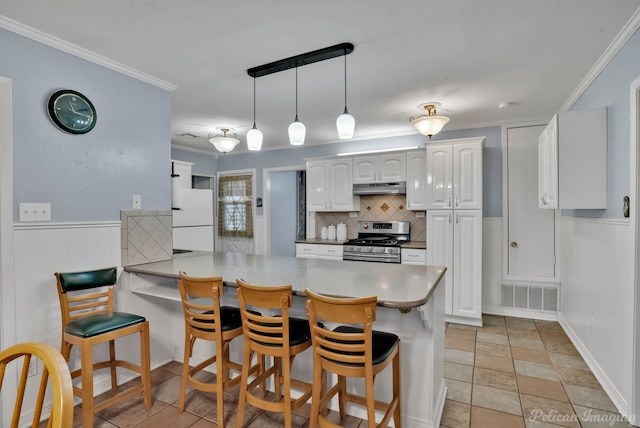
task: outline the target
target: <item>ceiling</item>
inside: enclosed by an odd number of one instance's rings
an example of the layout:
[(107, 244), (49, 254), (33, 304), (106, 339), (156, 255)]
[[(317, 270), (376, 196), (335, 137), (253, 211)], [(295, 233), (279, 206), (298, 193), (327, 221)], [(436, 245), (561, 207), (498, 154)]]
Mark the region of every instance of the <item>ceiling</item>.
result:
[[(408, 118), (420, 115), (417, 105), (431, 100), (443, 103), (437, 114), (451, 117), (445, 130), (477, 127), (550, 116), (560, 109), (640, 5), (640, 0), (458, 0), (454, 1), (408, 0), (400, 2), (384, 0), (265, 1), (169, 0), (106, 1), (102, 0), (1, 0), (0, 15), (177, 86), (171, 96), (171, 145), (217, 153), (206, 137), (218, 127), (234, 127), (242, 143), (232, 153), (246, 152), (246, 133), (253, 125), (253, 79), (246, 74), (246, 69), (343, 42), (354, 43), (354, 52), (346, 57), (348, 108), (356, 120), (356, 140), (417, 133)], [(344, 56), (298, 68), (298, 116), (307, 127), (306, 145), (338, 142), (335, 121), (344, 108)], [(288, 147), (287, 127), (295, 117), (295, 73), (294, 69), (256, 78), (256, 124), (264, 135), (263, 151)], [(508, 108), (498, 108), (500, 103), (509, 103)]]

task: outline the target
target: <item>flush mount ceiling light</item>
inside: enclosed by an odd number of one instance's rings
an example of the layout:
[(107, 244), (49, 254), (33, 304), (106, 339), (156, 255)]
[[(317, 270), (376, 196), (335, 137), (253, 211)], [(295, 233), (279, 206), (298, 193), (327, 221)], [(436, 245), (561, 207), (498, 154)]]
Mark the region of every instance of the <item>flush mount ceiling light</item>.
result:
[[(263, 76), (287, 70), (292, 68), (296, 68), (296, 113), (294, 121), (289, 125), (289, 137), (291, 145), (300, 145), (304, 144), (306, 129), (303, 124), (299, 121), (297, 113), (297, 71), (298, 67), (341, 56), (345, 56), (353, 52), (355, 46), (351, 43), (343, 43), (309, 52), (248, 69), (247, 71), (248, 75), (254, 78)], [(345, 60), (345, 108), (344, 113), (340, 115), (336, 123), (340, 139), (352, 138), (355, 121), (346, 108), (346, 58)], [(351, 129), (349, 137), (349, 131), (344, 131), (343, 123), (346, 123)], [(255, 105), (255, 85), (254, 87), (254, 107)], [(255, 116), (254, 118), (254, 128), (255, 126)]]
[(303, 145), (305, 137), (306, 132), (306, 128), (303, 123), (300, 122), (298, 118), (298, 108), (297, 83), (298, 81), (297, 76), (297, 72), (298, 68), (296, 66), (295, 104), (295, 117), (294, 122), (291, 123), (288, 128), (288, 132), (291, 145)]
[(345, 100), (344, 113), (337, 117), (336, 123), (339, 139), (349, 139), (353, 138), (354, 134), (355, 126), (355, 120), (353, 116), (348, 112), (347, 107), (347, 82), (346, 59), (346, 53), (345, 51), (344, 60), (344, 80), (345, 84), (344, 86)]
[[(219, 151), (223, 153), (227, 153), (233, 150), (235, 146), (239, 144), (239, 140), (235, 137), (237, 137), (232, 128), (218, 127), (217, 129), (223, 133), (222, 135), (216, 135), (208, 134), (209, 140), (215, 147)], [(228, 134), (229, 131), (232, 134)]]
[(247, 145), (249, 150), (253, 151), (257, 151), (261, 150), (262, 143), (263, 139), (263, 135), (261, 131), (257, 129), (256, 122), (256, 97), (255, 80), (254, 76), (253, 83), (253, 92), (254, 96), (253, 105), (253, 116), (254, 120), (253, 123), (253, 127), (247, 134)]
[(436, 102), (429, 102), (420, 105), (416, 108), (425, 110), (427, 114), (426, 115), (422, 115), (416, 118), (410, 118), (410, 123), (422, 134), (430, 138), (434, 135), (441, 131), (444, 126), (449, 122), (449, 118), (444, 116), (438, 116), (436, 112), (436, 107), (440, 107), (442, 103)]

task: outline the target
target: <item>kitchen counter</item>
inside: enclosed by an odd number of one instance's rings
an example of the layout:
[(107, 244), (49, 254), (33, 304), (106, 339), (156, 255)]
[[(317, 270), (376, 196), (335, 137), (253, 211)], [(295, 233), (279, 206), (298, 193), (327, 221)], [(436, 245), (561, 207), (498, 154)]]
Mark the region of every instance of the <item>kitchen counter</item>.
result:
[(413, 249), (426, 249), (426, 241), (411, 241), (402, 245), (402, 248)]
[[(447, 269), (442, 267), (283, 257), (276, 257), (230, 253), (194, 252), (176, 255), (170, 260), (125, 267), (120, 279), (121, 285), (117, 303), (119, 310), (145, 315), (150, 324), (152, 366), (157, 367), (171, 360), (182, 361), (184, 348), (184, 316), (177, 285), (179, 270), (194, 276), (222, 276), (225, 286), (221, 304), (238, 307), (235, 278), (242, 278), (250, 283), (270, 285), (292, 283), (294, 296), (290, 314), (295, 317), (306, 318), (304, 289), (308, 287), (320, 293), (343, 297), (378, 296), (378, 304), (374, 325), (374, 329), (398, 335), (401, 341), (402, 428), (439, 427), (447, 390), (444, 378), (445, 289), (440, 282)], [(308, 349), (295, 359), (292, 376), (307, 382), (312, 382), (313, 364), (312, 350)], [(376, 377), (376, 399), (389, 402), (392, 389), (390, 373), (386, 370)], [(191, 362), (197, 364), (210, 357), (215, 351), (214, 345), (198, 343), (193, 350)], [(230, 343), (230, 358), (234, 361), (242, 361), (242, 336)], [(349, 406), (346, 413), (366, 420), (366, 411), (358, 406)], [(349, 388), (364, 396), (364, 384), (351, 381)], [(329, 409), (338, 410), (336, 400), (329, 403)], [(335, 328), (334, 324), (325, 322), (326, 328)]]
[[(250, 283), (271, 285), (292, 283), (294, 295), (305, 296), (304, 289), (309, 288), (322, 294), (341, 297), (361, 297), (377, 295), (379, 306), (401, 309), (409, 309), (424, 305), (429, 299), (446, 271), (446, 267), (420, 266), (413, 266), (390, 264), (267, 256), (233, 253), (192, 252), (176, 255), (170, 260), (125, 267), (126, 272), (178, 279), (180, 270), (192, 276), (222, 276), (225, 285), (236, 287), (235, 279), (241, 278)], [(175, 289), (175, 300), (181, 300)]]

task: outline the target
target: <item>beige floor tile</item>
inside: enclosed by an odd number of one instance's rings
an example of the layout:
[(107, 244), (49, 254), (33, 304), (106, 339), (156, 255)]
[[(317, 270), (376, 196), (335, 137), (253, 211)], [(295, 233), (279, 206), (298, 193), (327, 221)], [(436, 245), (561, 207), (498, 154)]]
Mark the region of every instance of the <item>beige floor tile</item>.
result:
[[(261, 412), (248, 426), (243, 420), (243, 426), (250, 428), (271, 428), (279, 426), (284, 426), (284, 422), (285, 418), (283, 413), (267, 412)], [(298, 416), (292, 413), (292, 419), (291, 428), (301, 428), (307, 425), (307, 419)], [(361, 420), (349, 416), (349, 420), (353, 420), (352, 425), (343, 425), (345, 426), (349, 426), (354, 428), (358, 426)], [(334, 412), (337, 416), (337, 421), (339, 421), (339, 413)], [(330, 415), (327, 417), (334, 417)]]
[(564, 332), (564, 330), (560, 324), (558, 322), (554, 321), (534, 320), (534, 322), (536, 326), (539, 331), (547, 331)]
[(545, 350), (545, 346), (541, 339), (537, 339), (525, 338), (513, 336), (509, 336), (510, 346), (538, 350)]
[[(176, 374), (168, 370), (163, 369), (159, 368), (151, 371), (151, 383), (153, 387), (171, 378), (176, 376)], [(134, 379), (135, 382), (139, 379)]]
[(509, 326), (507, 330), (508, 330), (508, 334), (510, 338), (513, 337), (529, 339), (541, 340), (541, 337), (537, 329), (533, 329), (517, 327), (513, 327)]
[(569, 400), (560, 381), (553, 381), (522, 375), (517, 375), (518, 391), (523, 394), (546, 398), (554, 400), (568, 402)]
[(476, 330), (474, 326), (472, 329), (463, 329), (453, 325), (451, 325), (446, 331), (445, 335), (448, 337), (453, 337), (468, 340), (475, 340), (476, 336)]
[(483, 327), (488, 326), (504, 326), (506, 325), (505, 318), (504, 316), (500, 316), (494, 315), (483, 314), (482, 319), (483, 317)]
[(476, 344), (476, 352), (488, 354), (506, 358), (510, 358), (511, 356), (510, 347), (507, 345), (503, 345), (486, 342), (482, 342), (478, 341)]
[(505, 325), (495, 325), (497, 326), (489, 325), (485, 325), (484, 327), (480, 328), (478, 328), (477, 332), (479, 333), (481, 332), (489, 334), (492, 334), (507, 335), (507, 330)]
[(446, 399), (468, 404), (471, 403), (472, 384), (467, 382), (463, 382), (450, 379), (444, 379), (448, 387)]
[(522, 415), (522, 410), (518, 393), (480, 385), (474, 385), (472, 392), (472, 405), (482, 407), (516, 415)]
[(524, 418), (525, 422), (526, 428), (557, 428), (560, 426), (558, 425), (549, 423), (534, 419)]
[(549, 355), (546, 350), (532, 349), (516, 347), (517, 346), (511, 346), (512, 358), (525, 361), (535, 362), (543, 364), (551, 364), (551, 361)]
[(210, 421), (204, 419), (200, 419), (197, 423), (193, 424), (190, 428), (217, 428), (216, 424)]
[(525, 420), (529, 419), (552, 423), (557, 425), (574, 428), (580, 428), (580, 424), (576, 415), (570, 403), (522, 394), (520, 394)]
[(473, 366), (471, 366), (455, 363), (445, 361), (444, 366), (444, 378), (462, 381), (471, 383), (473, 379)]
[[(160, 384), (152, 388), (152, 395), (154, 399), (170, 404), (176, 403), (179, 397), (180, 390), (181, 376), (175, 376)], [(187, 386), (187, 394), (194, 389)]]
[(156, 428), (162, 426), (176, 428), (185, 428), (191, 426), (199, 420), (199, 417), (188, 412), (179, 413), (176, 407), (168, 406), (146, 419), (135, 427), (138, 428)]
[(570, 368), (589, 371), (589, 368), (582, 358), (583, 357), (578, 356), (561, 354), (549, 353), (549, 357), (552, 363), (556, 367), (561, 367)]
[(603, 390), (598, 388), (588, 388), (576, 385), (566, 384), (565, 383), (564, 388), (569, 399), (572, 404), (597, 409), (613, 412), (618, 412), (614, 404)]
[(473, 374), (473, 384), (488, 386), (500, 389), (516, 392), (518, 391), (515, 375), (512, 373), (476, 367)]
[(568, 355), (574, 355), (578, 356), (579, 354), (575, 347), (571, 343), (555, 342), (547, 342), (545, 345), (546, 349), (551, 353), (556, 353)]
[[(237, 406), (238, 403), (236, 398), (225, 400), (224, 415), (225, 426), (232, 427), (236, 427), (237, 415), (238, 411)], [(243, 417), (243, 426), (248, 427), (257, 416), (260, 415), (263, 411), (247, 403), (246, 403), (244, 408)], [(217, 416), (217, 410), (214, 406), (208, 414), (203, 418), (216, 424)]]
[(532, 362), (518, 360), (514, 360), (514, 365), (516, 374), (539, 378), (558, 382), (559, 378), (553, 366), (549, 365)]
[(453, 337), (445, 336), (445, 347), (449, 349), (453, 349), (471, 352), (475, 351), (475, 340), (470, 340)]
[(472, 406), (471, 413), (471, 428), (524, 428), (525, 426), (522, 416), (518, 416), (502, 412), (475, 406)]
[(510, 358), (499, 357), (491, 354), (477, 353), (475, 360), (475, 367), (479, 367), (506, 372), (513, 373), (515, 372), (513, 364), (513, 360)]
[(477, 341), (487, 342), (499, 344), (504, 345), (509, 345), (508, 337), (506, 335), (487, 333), (483, 331), (479, 331), (477, 334)]
[(168, 363), (167, 363), (162, 366), (158, 367), (161, 369), (166, 370), (175, 374), (180, 375), (181, 375), (183, 366), (181, 362), (176, 361), (172, 361)]
[(216, 393), (205, 392), (197, 390), (194, 390), (186, 394), (185, 399), (185, 410), (200, 417), (203, 417), (211, 413), (212, 409), (216, 409), (217, 403), (217, 397)]
[(474, 352), (456, 350), (454, 349), (445, 349), (445, 361), (447, 361), (461, 364), (472, 365), (474, 364), (475, 354)]
[(446, 400), (444, 405), (443, 412), (441, 419), (441, 426), (449, 428), (462, 428), (469, 427), (471, 410), (471, 406), (468, 404), (458, 402), (450, 400)]
[(546, 331), (540, 331), (540, 336), (545, 343), (548, 342), (567, 343), (571, 343), (571, 341), (565, 332)]
[(521, 328), (528, 329), (537, 330), (536, 325), (532, 319), (512, 317), (505, 317), (507, 327)]
[(121, 428), (127, 428), (135, 426), (154, 414), (168, 406), (168, 404), (154, 398), (152, 401), (152, 407), (148, 411), (144, 406), (143, 398), (139, 396), (131, 400), (128, 400), (110, 407), (98, 413), (97, 416)]
[(611, 412), (574, 405), (574, 410), (583, 428), (627, 428), (631, 427), (627, 420), (618, 413)]
[(601, 386), (595, 377), (590, 371), (580, 370), (562, 367), (558, 367), (557, 370), (559, 376), (563, 383), (568, 384), (581, 386), (589, 388), (601, 389)]
[(469, 325), (463, 324), (448, 323), (447, 329), (450, 328), (464, 330), (471, 330), (476, 331), (477, 327)]

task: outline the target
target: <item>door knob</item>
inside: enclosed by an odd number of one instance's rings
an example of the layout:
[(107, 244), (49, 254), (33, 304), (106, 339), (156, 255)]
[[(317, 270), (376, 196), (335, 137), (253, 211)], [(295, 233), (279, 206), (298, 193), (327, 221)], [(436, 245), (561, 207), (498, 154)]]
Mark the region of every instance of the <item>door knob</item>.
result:
[(510, 243), (511, 247), (516, 248), (518, 246), (517, 242), (514, 241)]

